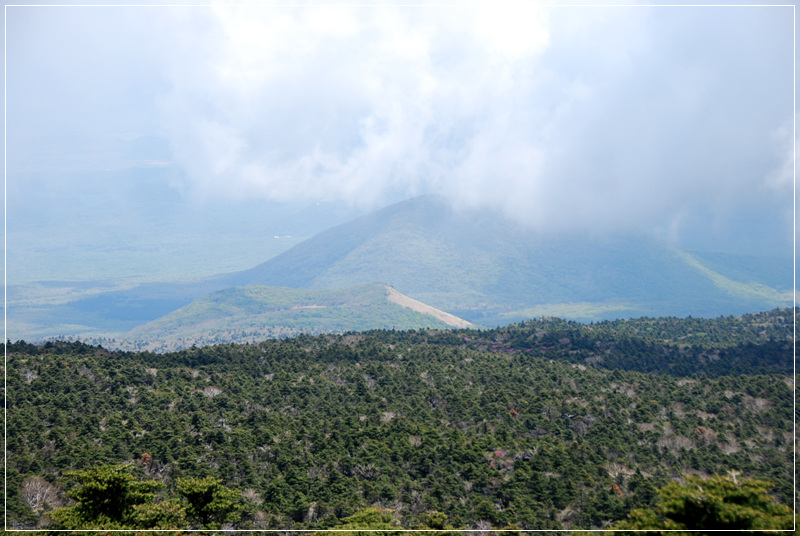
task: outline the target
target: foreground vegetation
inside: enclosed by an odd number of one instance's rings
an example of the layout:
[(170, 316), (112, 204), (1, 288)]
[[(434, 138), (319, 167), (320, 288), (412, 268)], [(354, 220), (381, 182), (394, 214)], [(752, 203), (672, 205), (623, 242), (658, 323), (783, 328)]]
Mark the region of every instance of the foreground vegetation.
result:
[[(549, 319), (486, 331), (387, 331), (266, 341), (251, 345), (220, 345), (165, 354), (113, 352), (79, 343), (8, 344), (8, 527), (29, 528), (151, 527), (273, 529), (325, 529), (368, 525), (372, 528), (509, 528), (535, 529), (622, 528), (687, 528), (656, 523), (670, 522), (682, 481), (693, 486), (717, 473), (736, 483), (707, 479), (708, 497), (725, 497), (736, 491), (760, 508), (755, 518), (773, 520), (744, 528), (786, 528), (787, 505), (792, 502), (792, 310), (786, 309), (739, 318), (701, 319), (647, 319), (586, 325)], [(92, 483), (104, 479), (133, 488), (127, 513), (105, 519), (90, 512)]]
[[(126, 465), (101, 467), (90, 470), (68, 473), (78, 479), (79, 484), (68, 492), (68, 496), (76, 501), (74, 505), (56, 509), (48, 514), (61, 530), (180, 530), (187, 526), (193, 529), (217, 530), (235, 526), (250, 509), (242, 496), (211, 477), (178, 480), (177, 488), (180, 497), (173, 497), (157, 502), (154, 491), (164, 485), (154, 480), (137, 480)], [(608, 528), (623, 532), (650, 529), (664, 529), (674, 531), (697, 530), (760, 531), (786, 530), (793, 527), (793, 514), (790, 508), (776, 502), (768, 493), (770, 484), (750, 479), (739, 479), (734, 471), (729, 478), (716, 476), (706, 480), (693, 475), (683, 484), (672, 482), (661, 490), (655, 508), (634, 509), (626, 519)], [(393, 510), (373, 507), (366, 507), (343, 519), (337, 530), (388, 530), (404, 532)], [(447, 523), (447, 515), (434, 511), (422, 516), (417, 529), (453, 532), (459, 530)], [(506, 531), (521, 530), (516, 523), (502, 528)], [(489, 529), (490, 525), (479, 521), (478, 530)]]

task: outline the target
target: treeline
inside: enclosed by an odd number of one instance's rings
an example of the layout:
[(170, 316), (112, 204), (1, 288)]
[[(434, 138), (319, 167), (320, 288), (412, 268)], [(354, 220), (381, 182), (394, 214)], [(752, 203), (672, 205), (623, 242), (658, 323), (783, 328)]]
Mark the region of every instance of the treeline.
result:
[[(75, 484), (71, 472), (127, 463), (136, 478), (160, 484), (154, 504), (178, 495), (180, 483), (212, 478), (244, 500), (236, 528), (333, 528), (370, 507), (391, 510), (400, 527), (420, 527), (440, 515), (454, 528), (517, 526), (526, 529), (603, 528), (624, 519), (634, 509), (655, 508), (659, 488), (687, 475), (738, 474), (775, 483), (772, 494), (786, 505), (792, 501), (792, 379), (783, 362), (788, 358), (772, 345), (784, 344), (790, 310), (754, 315), (734, 335), (703, 344), (683, 346), (689, 332), (697, 334), (695, 320), (658, 319), (644, 320), (633, 329), (630, 323), (577, 324), (547, 319), (488, 331), (386, 331), (273, 340), (251, 345), (218, 345), (165, 354), (113, 352), (80, 343), (54, 342), (36, 346), (21, 342), (8, 344), (8, 526), (30, 528), (56, 522), (46, 511), (69, 505)], [(735, 355), (765, 366), (755, 374), (712, 374), (701, 368)], [(639, 371), (655, 356), (667, 356), (673, 366), (657, 373)], [(34, 501), (30, 491), (34, 483), (49, 486), (51, 501)], [(632, 348), (638, 332), (644, 332), (638, 355)], [(697, 356), (717, 353), (718, 361), (700, 361)], [(611, 356), (626, 356), (611, 364)]]
[(697, 374), (713, 376), (755, 374), (793, 374), (793, 332), (794, 322), (791, 309), (777, 309), (768, 312), (711, 319), (697, 318), (644, 318), (585, 324), (559, 319), (541, 319), (487, 331), (475, 332), (467, 345), (484, 350), (504, 352), (522, 351), (555, 356), (559, 359), (590, 366), (685, 376)]

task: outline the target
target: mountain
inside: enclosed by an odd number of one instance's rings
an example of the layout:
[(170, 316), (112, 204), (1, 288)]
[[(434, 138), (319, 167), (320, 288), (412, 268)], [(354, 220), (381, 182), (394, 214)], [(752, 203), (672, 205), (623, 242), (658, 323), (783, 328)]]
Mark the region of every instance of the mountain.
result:
[(159, 350), (188, 347), (192, 345), (286, 337), (303, 333), (311, 335), (373, 329), (466, 328), (473, 327), (469, 322), (411, 299), (384, 284), (372, 283), (335, 290), (311, 290), (261, 286), (233, 287), (212, 293), (160, 318), (132, 330), (125, 338), (140, 341), (158, 341)]
[[(151, 283), (108, 291), (100, 284), (82, 290), (69, 281), (50, 287), (9, 288), (9, 336), (13, 338), (79, 334), (95, 337), (128, 332), (217, 291), (233, 287), (262, 286), (331, 291), (382, 281), (410, 298), (482, 326), (497, 326), (532, 317), (551, 316), (587, 321), (644, 316), (691, 316), (710, 317), (767, 310), (792, 305), (792, 260), (704, 251), (682, 251), (644, 234), (609, 235), (593, 234), (541, 234), (508, 220), (495, 211), (454, 209), (444, 197), (424, 196), (398, 203), (326, 230), (251, 269), (186, 283)], [(58, 292), (58, 299), (44, 303), (44, 292)], [(26, 302), (17, 293), (37, 297)]]
[(485, 325), (500, 324), (535, 316), (562, 316), (583, 320), (591, 320), (639, 316), (712, 316), (768, 309), (791, 304), (791, 261), (699, 252), (685, 253), (645, 235), (604, 236), (572, 235), (542, 235), (486, 210), (455, 210), (443, 197), (427, 196), (402, 202), (323, 232), (258, 266), (225, 278), (229, 285), (258, 284), (317, 289), (330, 289), (373, 281), (385, 281), (407, 295), (468, 320)]

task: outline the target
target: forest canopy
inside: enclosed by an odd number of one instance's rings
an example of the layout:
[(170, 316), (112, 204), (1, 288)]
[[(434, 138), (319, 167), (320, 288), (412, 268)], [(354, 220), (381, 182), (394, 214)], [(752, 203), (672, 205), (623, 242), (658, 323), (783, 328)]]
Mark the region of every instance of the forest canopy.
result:
[[(707, 482), (710, 490), (721, 481), (711, 475), (739, 475), (740, 482), (760, 481), (751, 489), (761, 504), (791, 504), (793, 494), (792, 309), (710, 320), (658, 318), (588, 324), (542, 319), (492, 330), (378, 331), (204, 347), (164, 354), (115, 352), (81, 343), (8, 343), (8, 526), (20, 529), (125, 525), (258, 529), (324, 529), (349, 526), (368, 515), (400, 528), (447, 528), (596, 529), (651, 519), (669, 519), (670, 501), (682, 483)], [(103, 491), (114, 488), (129, 494), (123, 510), (103, 509)]]

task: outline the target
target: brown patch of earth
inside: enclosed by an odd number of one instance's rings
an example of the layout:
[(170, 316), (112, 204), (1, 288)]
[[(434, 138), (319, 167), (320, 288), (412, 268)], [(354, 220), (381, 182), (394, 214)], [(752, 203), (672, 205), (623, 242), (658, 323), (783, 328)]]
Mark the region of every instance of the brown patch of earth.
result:
[(387, 297), (388, 301), (413, 310), (417, 312), (431, 316), (451, 326), (458, 328), (471, 328), (475, 326), (469, 322), (449, 313), (440, 310), (413, 299), (400, 293), (391, 287), (387, 287)]

